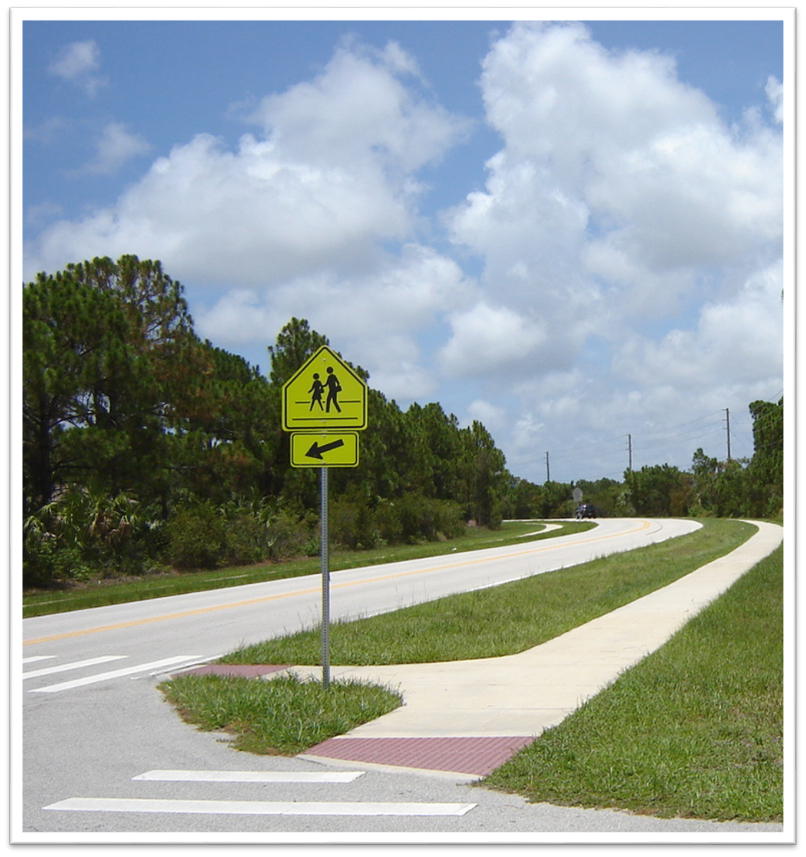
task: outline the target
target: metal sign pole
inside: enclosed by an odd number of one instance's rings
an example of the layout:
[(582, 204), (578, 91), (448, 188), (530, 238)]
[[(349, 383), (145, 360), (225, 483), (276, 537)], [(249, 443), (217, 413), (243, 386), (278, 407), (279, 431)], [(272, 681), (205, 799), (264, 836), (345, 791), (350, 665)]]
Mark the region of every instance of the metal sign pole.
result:
[(327, 468), (332, 467), (356, 467), (359, 462), (358, 432), (366, 428), (368, 391), (364, 378), (337, 353), (323, 345), (283, 384), (281, 403), (282, 429), (291, 432), (290, 463), (292, 467), (321, 467), (321, 554), (322, 576), (322, 642), (323, 686), (328, 687), (330, 682), (329, 627), (329, 557)]
[(330, 684), (329, 631), (330, 614), (329, 557), (328, 502), (328, 484), (327, 467), (321, 467), (321, 560), (322, 582), (322, 649), (323, 687), (328, 688)]

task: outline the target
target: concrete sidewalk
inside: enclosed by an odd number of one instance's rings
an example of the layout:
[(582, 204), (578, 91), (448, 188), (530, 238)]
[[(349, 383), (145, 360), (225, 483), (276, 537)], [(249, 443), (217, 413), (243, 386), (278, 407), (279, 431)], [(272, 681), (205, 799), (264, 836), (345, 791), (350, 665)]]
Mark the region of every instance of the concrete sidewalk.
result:
[[(784, 529), (776, 525), (753, 521), (759, 531), (733, 552), (644, 597), (525, 652), (506, 657), (439, 663), (369, 667), (331, 667), (331, 679), (360, 679), (392, 687), (403, 693), (404, 705), (382, 717), (310, 749), (303, 757), (328, 762), (336, 760), (371, 766), (380, 765), (446, 774), (462, 782), (487, 774), (547, 728), (558, 724), (570, 713), (617, 678), (624, 671), (664, 644), (673, 634), (781, 543)], [(292, 673), (321, 678), (321, 667), (293, 667)]]

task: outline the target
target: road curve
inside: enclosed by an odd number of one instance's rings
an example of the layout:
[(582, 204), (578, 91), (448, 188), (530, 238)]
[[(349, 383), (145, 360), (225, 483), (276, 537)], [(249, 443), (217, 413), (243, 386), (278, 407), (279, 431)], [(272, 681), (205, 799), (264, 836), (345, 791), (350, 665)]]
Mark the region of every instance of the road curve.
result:
[[(101, 645), (136, 650), (140, 655), (157, 658), (181, 651), (202, 659), (216, 657), (237, 647), (321, 623), (321, 574), (307, 576), (52, 615), (23, 620), (23, 644), (25, 656), (56, 647), (60, 653), (76, 657)], [(490, 586), (586, 562), (611, 553), (623, 552), (695, 531), (700, 525), (692, 520), (606, 519), (589, 531), (539, 541), (463, 553), (338, 571), (330, 573), (331, 621), (377, 614), (452, 594)]]

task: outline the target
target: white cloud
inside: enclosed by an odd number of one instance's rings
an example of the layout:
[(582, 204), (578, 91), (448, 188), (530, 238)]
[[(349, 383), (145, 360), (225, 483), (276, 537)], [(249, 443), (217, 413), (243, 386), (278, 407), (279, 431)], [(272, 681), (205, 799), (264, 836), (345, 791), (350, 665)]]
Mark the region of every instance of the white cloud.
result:
[(62, 216), (63, 212), (61, 205), (49, 200), (43, 202), (35, 205), (28, 206), (25, 214), (26, 222), (35, 226), (44, 226), (55, 218)]
[(81, 87), (92, 98), (97, 92), (99, 88), (106, 84), (106, 80), (96, 73), (100, 66), (100, 50), (96, 42), (91, 40), (70, 43), (62, 49), (57, 57), (48, 67), (48, 71), (52, 74)]
[(465, 311), (451, 314), (452, 338), (440, 352), (441, 369), (448, 378), (477, 377), (504, 372), (512, 373), (519, 379), (525, 371), (530, 371), (548, 337), (545, 325), (539, 319), (525, 316), (508, 307), (502, 306), (492, 306), (483, 301)]
[(780, 374), (783, 346), (782, 338), (783, 304), (781, 298), (783, 281), (781, 264), (776, 264), (765, 270), (754, 274), (744, 283), (738, 296), (729, 301), (705, 304), (695, 329), (674, 329), (657, 342), (638, 335), (625, 344), (616, 358), (614, 368), (618, 374), (640, 387), (669, 385), (690, 395), (719, 386), (729, 379), (731, 384), (770, 385)]
[(773, 76), (769, 76), (765, 89), (776, 122), (783, 123), (784, 96), (783, 85)]
[(383, 257), (380, 264), (366, 272), (345, 277), (327, 271), (296, 278), (271, 288), (231, 290), (208, 310), (195, 313), (196, 326), (201, 335), (225, 346), (242, 346), (248, 342), (267, 343), (291, 316), (304, 316), (314, 329), (326, 334), (335, 343), (350, 342), (350, 359), (366, 367), (372, 367), (372, 384), (392, 398), (411, 400), (432, 394), (436, 388), (436, 375), (426, 364), (418, 339), (419, 333), (437, 324), (451, 310), (474, 299), (475, 285), (454, 261), (424, 246), (413, 244), (404, 246), (397, 257)]
[[(539, 346), (545, 354), (566, 355), (567, 365), (591, 334), (611, 340), (629, 331), (623, 326), (680, 312), (710, 295), (701, 293), (706, 281), (715, 292), (738, 287), (739, 279), (719, 273), (765, 266), (781, 254), (783, 169), (781, 137), (762, 125), (736, 129), (725, 126), (707, 96), (677, 80), (673, 59), (654, 52), (610, 53), (593, 41), (583, 25), (522, 24), (495, 43), (485, 61), (482, 87), (489, 121), (505, 141), (502, 150), (489, 160), (486, 190), (473, 193), (451, 215), (452, 238), (482, 256), (486, 266), (480, 286), (504, 305), (493, 314), (482, 304), (455, 322), (454, 338), (444, 351), (450, 365), (464, 364), (472, 342), (506, 369), (519, 345), (527, 355)], [(778, 97), (774, 83), (770, 85), (770, 99)]]
[(324, 267), (349, 268), (366, 263), (374, 254), (375, 240), (402, 238), (410, 229), (406, 202), (385, 186), (381, 175), (370, 176), (337, 168), (318, 167), (285, 157), (269, 143), (244, 136), (236, 152), (228, 152), (220, 141), (208, 135), (198, 135), (189, 143), (175, 147), (169, 156), (159, 159), (140, 182), (129, 188), (111, 208), (100, 210), (83, 220), (58, 223), (42, 234), (31, 254), (50, 267), (60, 267), (76, 258), (132, 252), (145, 257), (160, 258), (168, 269), (181, 270), (184, 277), (201, 283), (226, 281), (234, 277), (244, 284), (279, 281)]
[[(197, 292), (233, 284), (210, 308), (193, 308), (199, 333), (224, 346), (270, 342), (290, 316), (304, 317), (334, 341), (352, 340), (351, 359), (373, 367), (373, 377), (391, 397), (412, 398), (434, 391), (435, 375), (425, 364), (418, 336), (448, 312), (466, 306), (476, 287), (454, 261), (417, 242), (421, 188), (415, 174), (423, 165), (435, 161), (464, 134), (465, 123), (436, 104), (424, 89), (417, 63), (396, 44), (380, 52), (345, 42), (318, 77), (263, 99), (249, 116), (261, 133), (243, 135), (235, 150), (208, 134), (200, 134), (158, 159), (140, 181), (129, 187), (113, 205), (79, 220), (54, 222), (27, 251), (26, 276), (98, 255), (134, 254), (163, 261), (165, 268)], [(137, 152), (142, 142), (118, 126), (108, 129), (105, 148), (93, 165), (97, 171)]]
[[(493, 408), (513, 393), (519, 404), (511, 410), (508, 460), (535, 473), (534, 449), (556, 447), (573, 459), (588, 437), (613, 429), (615, 457), (620, 459), (630, 425), (637, 431), (648, 420), (668, 424), (671, 415), (700, 414), (740, 402), (743, 406), (779, 383), (782, 363), (781, 267), (783, 175), (781, 134), (764, 123), (762, 111), (749, 109), (743, 127), (728, 127), (705, 95), (679, 81), (673, 59), (654, 52), (609, 52), (593, 41), (582, 25), (519, 24), (495, 43), (485, 61), (482, 85), (488, 120), (504, 141), (501, 150), (487, 162), (487, 184), (450, 213), (451, 238), (485, 260), (478, 304), (452, 316), (452, 336), (441, 352), (446, 374), (487, 373), (498, 379), (500, 397), (488, 397)], [(780, 122), (781, 90), (772, 78), (766, 92)], [(606, 451), (592, 445), (593, 454), (606, 459)]]
[[(319, 78), (265, 99), (252, 117), (264, 125), (264, 136), (244, 135), (233, 152), (211, 135), (201, 134), (157, 160), (142, 180), (128, 189), (114, 205), (80, 220), (60, 222), (44, 232), (28, 251), (27, 269), (59, 268), (68, 262), (100, 254), (132, 253), (162, 260), (168, 269), (182, 271), (184, 279), (203, 284), (236, 281), (244, 285), (280, 283), (326, 269), (348, 275), (376, 265), (381, 242), (406, 240), (414, 233), (419, 189), (412, 172), (439, 155), (461, 134), (462, 123), (405, 87), (397, 76), (407, 65), (399, 48), (377, 56), (341, 48)], [(119, 134), (108, 140), (107, 161), (124, 151), (118, 144), (136, 142)]]
[(96, 153), (95, 157), (77, 172), (81, 174), (98, 175), (107, 175), (112, 174), (131, 159), (148, 153), (151, 147), (147, 140), (141, 135), (130, 133), (122, 123), (113, 122), (105, 125), (97, 142)]
[(391, 178), (409, 174), (442, 154), (464, 130), (465, 124), (440, 107), (416, 96), (413, 89), (406, 86), (400, 76), (418, 74), (415, 62), (398, 45), (391, 45), (381, 53), (350, 45), (339, 48), (324, 73), (313, 81), (298, 84), (284, 93), (265, 97), (250, 118), (262, 126), (267, 137), (279, 148), (310, 164), (342, 165), (353, 171), (383, 169)]
[(595, 474), (619, 479), (628, 462), (628, 443), (632, 444), (635, 466), (667, 462), (686, 468), (696, 447), (703, 446), (710, 455), (725, 457), (725, 407), (730, 409), (734, 426), (744, 424), (743, 432), (734, 433), (734, 455), (747, 455), (753, 453), (747, 407), (754, 399), (769, 399), (780, 390), (782, 358), (782, 267), (777, 263), (747, 278), (728, 300), (705, 303), (691, 327), (676, 327), (658, 338), (635, 328), (617, 348), (612, 362), (601, 368), (594, 363), (580, 364), (568, 372), (551, 372), (520, 383), (513, 390), (519, 401), (506, 456), (514, 472), (542, 475), (546, 470), (534, 456), (551, 452), (552, 473), (564, 472), (566, 478), (590, 478)]
[(476, 399), (469, 404), (468, 409), (470, 420), (476, 420), (480, 422), (489, 430), (495, 434), (498, 434), (507, 428), (509, 420), (506, 408), (482, 399)]
[(28, 125), (24, 128), (23, 133), (24, 138), (47, 145), (55, 141), (64, 131), (70, 127), (70, 123), (62, 117), (52, 117), (35, 126)]

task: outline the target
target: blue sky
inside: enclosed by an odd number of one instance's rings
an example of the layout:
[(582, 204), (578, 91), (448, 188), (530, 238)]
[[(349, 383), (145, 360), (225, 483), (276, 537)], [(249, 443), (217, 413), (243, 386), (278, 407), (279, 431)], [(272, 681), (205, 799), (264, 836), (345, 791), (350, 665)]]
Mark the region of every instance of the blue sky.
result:
[(40, 20), (22, 12), (22, 175), (20, 268), (24, 279), (97, 255), (156, 257), (184, 285), (198, 334), (268, 370), (267, 348), (291, 316), (304, 317), (346, 357), (370, 371), (370, 384), (401, 404), (438, 401), (464, 424), (479, 418), (495, 437), (514, 475), (543, 482), (548, 452), (552, 479), (622, 478), (631, 438), (634, 467), (667, 462), (686, 469), (696, 448), (724, 458), (728, 408), (734, 457), (752, 454), (750, 401), (777, 399), (784, 391), (783, 291), (792, 274), (784, 264), (784, 27), (780, 20), (662, 21), (658, 20), (520, 21), (487, 20), (161, 21)]

